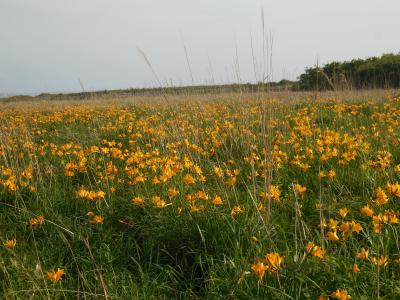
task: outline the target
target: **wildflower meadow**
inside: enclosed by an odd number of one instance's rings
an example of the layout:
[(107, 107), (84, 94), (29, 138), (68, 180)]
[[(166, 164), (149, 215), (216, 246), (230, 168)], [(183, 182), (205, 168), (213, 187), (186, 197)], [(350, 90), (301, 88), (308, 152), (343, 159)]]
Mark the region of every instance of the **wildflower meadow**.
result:
[(210, 96), (150, 99), (116, 101), (81, 100), (32, 103), (1, 104), (0, 116), (0, 298), (7, 299), (369, 299), (400, 299), (400, 97), (393, 92), (382, 98), (354, 99), (350, 96), (337, 98), (320, 95), (288, 100), (271, 95), (228, 97)]

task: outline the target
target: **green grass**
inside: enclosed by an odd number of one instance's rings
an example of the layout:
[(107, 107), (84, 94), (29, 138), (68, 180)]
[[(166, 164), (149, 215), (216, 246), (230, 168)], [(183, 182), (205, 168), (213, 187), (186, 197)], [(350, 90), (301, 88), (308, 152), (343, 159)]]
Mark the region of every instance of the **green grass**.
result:
[[(375, 189), (400, 180), (395, 168), (400, 161), (398, 146), (400, 134), (399, 121), (400, 99), (391, 99), (386, 105), (378, 101), (327, 101), (286, 103), (282, 101), (266, 102), (259, 100), (221, 100), (186, 103), (157, 103), (98, 105), (94, 102), (58, 106), (45, 110), (3, 110), (0, 114), (0, 153), (0, 242), (16, 237), (17, 243), (13, 249), (0, 246), (0, 297), (6, 299), (233, 299), (316, 299), (321, 295), (327, 296), (338, 289), (346, 290), (354, 299), (377, 299), (396, 299), (400, 297), (400, 266), (395, 262), (400, 256), (399, 224), (385, 224), (380, 234), (373, 233), (371, 218), (361, 215), (360, 208), (369, 203), (376, 213), (391, 210), (397, 215), (400, 207), (399, 199), (389, 195), (389, 203), (381, 208), (373, 203)], [(280, 201), (271, 203), (271, 215), (265, 208), (268, 202), (259, 195), (266, 189), (263, 173), (266, 147), (268, 141), (285, 155), (280, 163), (275, 160), (270, 181), (281, 190)], [(319, 228), (321, 212), (327, 222), (330, 218), (359, 222), (363, 228), (362, 233), (345, 236), (338, 229), (339, 242), (326, 241)], [(266, 273), (261, 282), (251, 270), (251, 264), (271, 252), (276, 252), (285, 258), (279, 272)], [(317, 140), (322, 138), (326, 128), (339, 133), (341, 138), (331, 146), (337, 148), (339, 155), (324, 162), (319, 159)], [(370, 257), (389, 256), (389, 264), (378, 269), (371, 261), (361, 261), (355, 257), (362, 246), (370, 250)], [(105, 200), (89, 201), (78, 197), (76, 193), (82, 186), (93, 191), (103, 190), (106, 194)], [(369, 164), (380, 150), (387, 150), (393, 157), (384, 171)], [(87, 158), (85, 170), (70, 177), (64, 175), (66, 162), (78, 162), (80, 157)], [(150, 180), (155, 176), (160, 177), (171, 161), (180, 168), (166, 183), (154, 185)], [(303, 250), (308, 241), (327, 248), (324, 259), (313, 258)], [(226, 186), (229, 173), (220, 178), (213, 173), (215, 165), (229, 171), (240, 170), (234, 187)], [(196, 206), (204, 205), (204, 211), (192, 212), (186, 196), (205, 191), (210, 200), (196, 200)], [(147, 176), (147, 182), (130, 186), (126, 169), (132, 167)], [(6, 168), (12, 169), (17, 179), (17, 191), (11, 191), (6, 187)], [(342, 164), (339, 157), (358, 141), (354, 148), (357, 153), (356, 159)], [(48, 279), (47, 272), (62, 267), (66, 273), (57, 284)], [(201, 167), (206, 182), (201, 182), (193, 167), (184, 168), (186, 159)], [(33, 176), (24, 188), (21, 172), (30, 164), (33, 168)], [(104, 216), (104, 224), (89, 224), (88, 211)], [(296, 182), (308, 188), (303, 197), (296, 196), (291, 187)], [(327, 171), (335, 169), (336, 178), (318, 180), (319, 170)], [(152, 203), (152, 196), (159, 196), (169, 204), (161, 209)], [(193, 185), (186, 185), (181, 178), (190, 172), (198, 181)], [(44, 215), (45, 222), (38, 226), (29, 225), (30, 218)], [(264, 133), (262, 122), (264, 117), (275, 122), (272, 128)], [(145, 205), (135, 206), (130, 200), (138, 196), (145, 198)], [(173, 199), (168, 195), (168, 189), (172, 185), (181, 193)], [(88, 153), (91, 146), (107, 148), (109, 152)], [(211, 200), (217, 194), (225, 202), (220, 206), (212, 205)], [(107, 174), (108, 161), (118, 168), (117, 174)], [(245, 212), (231, 216), (231, 209), (239, 204)], [(349, 213), (344, 219), (338, 215), (338, 208), (349, 208)], [(293, 164), (297, 160), (310, 166), (307, 171)], [(264, 115), (263, 105), (271, 106), (270, 115)], [(351, 271), (356, 262), (361, 270), (357, 275)], [(302, 135), (302, 131), (307, 124), (311, 133)], [(252, 165), (247, 158), (251, 156), (258, 157)], [(345, 141), (345, 134), (354, 139), (354, 143)], [(370, 150), (366, 152), (361, 143), (367, 143)], [(126, 163), (132, 155), (136, 157), (133, 163)], [(264, 209), (257, 210), (258, 203), (263, 203)], [(308, 148), (313, 150), (312, 157), (306, 153)], [(109, 146), (106, 141), (116, 141), (115, 145)], [(322, 212), (315, 205), (322, 202)], [(359, 112), (355, 115), (350, 114), (353, 109)], [(338, 106), (343, 112), (334, 112)]]

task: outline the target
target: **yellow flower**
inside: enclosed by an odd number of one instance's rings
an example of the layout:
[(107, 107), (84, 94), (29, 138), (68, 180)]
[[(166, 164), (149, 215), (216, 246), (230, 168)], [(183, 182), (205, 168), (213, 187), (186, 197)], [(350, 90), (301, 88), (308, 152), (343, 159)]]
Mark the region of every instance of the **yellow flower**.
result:
[(252, 264), (251, 268), (254, 273), (258, 276), (259, 281), (262, 281), (264, 276), (265, 272), (268, 268), (263, 262), (257, 261), (256, 263)]
[(329, 221), (328, 227), (332, 230), (336, 230), (337, 227), (339, 223), (340, 222), (336, 220), (331, 218)]
[(85, 190), (83, 187), (77, 192), (77, 196), (81, 198), (87, 198), (89, 195), (89, 191)]
[(314, 246), (315, 246), (313, 242), (308, 242), (304, 249), (305, 251), (309, 253), (310, 252), (313, 250)]
[(335, 290), (337, 291), (332, 292), (331, 296), (333, 299), (342, 300), (347, 300), (351, 299), (351, 297), (347, 292), (347, 291), (339, 289)]
[(231, 216), (234, 217), (239, 214), (243, 213), (244, 211), (242, 207), (239, 205), (237, 205), (233, 207), (231, 211)]
[(190, 212), (193, 213), (197, 212), (204, 211), (205, 208), (204, 205), (197, 206), (195, 205), (191, 205), (190, 208)]
[(103, 199), (105, 196), (105, 192), (103, 191), (98, 191), (97, 193), (96, 191), (96, 195), (95, 198), (99, 199)]
[(132, 204), (137, 205), (142, 205), (144, 203), (144, 199), (140, 197), (136, 197), (131, 200)]
[(161, 182), (158, 178), (157, 176), (154, 176), (151, 181), (152, 181), (152, 184), (155, 185), (162, 183)]
[(390, 211), (385, 211), (384, 216), (386, 218), (387, 218), (389, 223), (392, 224), (398, 224), (399, 222), (397, 215), (392, 211), (388, 210)]
[(386, 185), (386, 187), (388, 191), (391, 195), (393, 195), (397, 197), (400, 197), (400, 184), (396, 183), (394, 184), (390, 184), (389, 181)]
[(106, 193), (100, 190), (96, 192), (87, 190), (83, 187), (81, 187), (79, 191), (76, 193), (79, 198), (81, 198), (89, 200), (93, 200), (104, 199)]
[(256, 236), (252, 236), (250, 239), (255, 242), (258, 242), (258, 238)]
[(67, 163), (65, 167), (65, 171), (64, 172), (65, 176), (69, 177), (73, 177), (75, 174), (75, 172), (73, 171), (77, 170), (77, 165), (74, 163)]
[(215, 205), (222, 205), (223, 203), (223, 202), (220, 196), (216, 196), (212, 199), (212, 203)]
[(315, 246), (311, 254), (313, 257), (317, 257), (321, 259), (323, 259), (325, 255), (326, 251), (321, 248), (320, 246)]
[(42, 215), (40, 215), (34, 218), (30, 219), (30, 225), (35, 226), (43, 224), (44, 220), (44, 216)]
[(340, 216), (344, 218), (348, 213), (348, 209), (346, 208), (340, 208), (339, 211)]
[(352, 268), (353, 273), (357, 273), (361, 271), (360, 270), (357, 264), (354, 264)]
[(369, 256), (369, 250), (364, 248), (362, 248), (361, 247), (360, 252), (357, 253), (357, 258), (364, 261), (368, 260)]
[(387, 204), (389, 200), (385, 192), (382, 188), (378, 187), (375, 192), (376, 197), (375, 199), (375, 203), (378, 205), (383, 205)]
[(165, 201), (158, 196), (154, 196), (153, 198), (152, 196), (152, 201), (156, 206), (160, 208), (164, 208), (167, 204)]
[(203, 191), (197, 191), (194, 196), (198, 199), (207, 200), (209, 199), (209, 195)]
[(328, 232), (326, 236), (328, 241), (338, 241), (340, 240), (338, 236), (337, 235), (336, 229), (335, 231), (332, 231)]
[(373, 210), (367, 205), (368, 206), (365, 206), (360, 209), (362, 215), (363, 214), (365, 216), (372, 217), (374, 214)]
[(349, 222), (345, 222), (343, 223), (339, 226), (339, 230), (345, 234), (346, 235), (350, 234), (352, 224)]
[(223, 175), (223, 173), (222, 169), (216, 166), (213, 167), (214, 174), (218, 177), (222, 177)]
[(15, 238), (11, 239), (10, 239), (4, 242), (4, 246), (9, 249), (13, 249), (16, 245), (16, 243), (17, 243)]
[(196, 183), (196, 181), (193, 177), (192, 175), (188, 174), (184, 176), (183, 181), (186, 185), (192, 185)]
[(279, 270), (281, 265), (283, 261), (283, 257), (278, 254), (279, 253), (273, 252), (267, 254), (264, 259), (264, 263), (265, 263), (269, 266), (268, 270), (271, 272), (275, 272)]
[(270, 185), (269, 188), (269, 194), (268, 191), (260, 193), (262, 197), (267, 199), (271, 198), (271, 200), (275, 201), (279, 201), (279, 200), (281, 193), (278, 187), (274, 185)]
[(320, 246), (316, 246), (313, 242), (308, 242), (304, 249), (306, 251), (304, 252), (310, 253), (313, 257), (317, 257), (321, 259), (323, 259), (325, 255), (326, 252)]
[(379, 233), (382, 229), (384, 225), (388, 220), (388, 219), (387, 215), (384, 215), (380, 214), (376, 216), (373, 216), (372, 224), (373, 226), (374, 233)]
[(92, 219), (88, 222), (91, 224), (103, 224), (105, 218), (103, 216), (99, 215), (92, 215), (91, 218)]
[(47, 274), (48, 279), (56, 283), (61, 280), (62, 277), (65, 273), (64, 269), (58, 268), (57, 267), (57, 271), (53, 270), (54, 271), (48, 271)]
[(358, 234), (363, 230), (362, 225), (360, 223), (353, 221), (352, 220), (351, 226), (352, 224), (352, 229), (351, 227), (352, 232), (356, 232)]
[(236, 176), (233, 176), (229, 178), (225, 183), (227, 186), (231, 186), (231, 187), (235, 185), (237, 180)]
[(169, 187), (168, 194), (170, 197), (174, 197), (178, 195), (179, 194), (179, 190), (178, 192), (175, 187), (171, 187), (170, 189)]
[(296, 195), (297, 196), (301, 198), (302, 198), (307, 189), (306, 187), (302, 186), (299, 184), (294, 184), (293, 188)]
[(328, 173), (328, 177), (331, 181), (336, 175), (336, 172), (334, 170), (330, 170)]
[(388, 263), (389, 259), (388, 256), (382, 256), (378, 258), (378, 259), (374, 257), (371, 258), (371, 261), (372, 263), (381, 267), (383, 266), (384, 268)]

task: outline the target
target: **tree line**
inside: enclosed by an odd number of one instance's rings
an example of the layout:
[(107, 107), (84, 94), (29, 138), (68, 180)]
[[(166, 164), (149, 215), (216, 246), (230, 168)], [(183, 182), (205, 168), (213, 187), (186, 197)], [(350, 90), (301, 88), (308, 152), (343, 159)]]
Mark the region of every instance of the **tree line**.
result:
[(365, 59), (356, 59), (344, 62), (332, 62), (321, 67), (317, 66), (306, 69), (304, 73), (299, 76), (296, 88), (300, 90), (327, 90), (350, 89), (363, 89), (386, 88), (400, 88), (400, 53), (398, 54), (385, 54), (380, 57), (373, 57)]

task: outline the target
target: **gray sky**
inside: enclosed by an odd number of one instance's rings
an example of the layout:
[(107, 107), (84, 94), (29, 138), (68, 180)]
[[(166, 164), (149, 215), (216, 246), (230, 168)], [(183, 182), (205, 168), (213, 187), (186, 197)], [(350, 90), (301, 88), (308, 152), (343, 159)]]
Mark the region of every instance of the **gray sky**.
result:
[[(80, 91), (79, 77), (87, 90), (157, 86), (155, 78), (137, 48), (141, 48), (150, 61), (163, 84), (168, 81), (176, 85), (192, 83), (186, 61), (184, 47), (186, 48), (195, 84), (211, 83), (213, 77), (216, 83), (236, 82), (239, 73), (242, 82), (256, 81), (251, 50), (251, 34), (258, 70), (262, 60), (262, 39), (261, 10), (265, 16), (265, 26), (269, 36), (273, 36), (273, 49), (272, 58), (274, 79), (288, 78), (293, 80), (308, 66), (314, 65), (318, 58), (320, 63), (379, 55), (383, 53), (400, 52), (400, 0), (394, 0), (263, 0), (62, 0), (0, 0), (0, 93), (27, 93)], [(235, 67), (236, 59), (239, 67)]]

